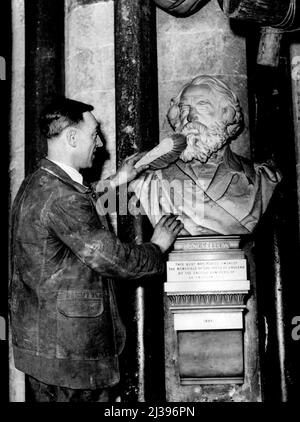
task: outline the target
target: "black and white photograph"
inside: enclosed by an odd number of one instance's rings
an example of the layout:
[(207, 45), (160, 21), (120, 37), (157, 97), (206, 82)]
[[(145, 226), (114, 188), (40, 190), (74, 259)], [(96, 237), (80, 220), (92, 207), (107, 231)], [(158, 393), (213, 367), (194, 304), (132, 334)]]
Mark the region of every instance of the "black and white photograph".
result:
[(1, 4), (0, 70), (2, 146), (5, 156), (1, 179), (8, 199), (1, 225), (9, 259), (3, 258), (0, 302), (1, 401), (8, 403), (99, 403), (100, 416), (129, 418), (198, 417), (208, 403), (235, 403), (298, 404), (300, 389), (300, 0), (4, 0)]

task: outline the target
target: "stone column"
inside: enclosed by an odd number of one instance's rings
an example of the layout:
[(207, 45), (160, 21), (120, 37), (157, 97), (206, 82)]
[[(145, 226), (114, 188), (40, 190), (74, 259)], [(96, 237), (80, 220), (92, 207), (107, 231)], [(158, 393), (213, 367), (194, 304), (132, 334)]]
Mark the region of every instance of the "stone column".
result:
[[(116, 93), (116, 114), (117, 156), (118, 166), (129, 155), (135, 152), (149, 149), (158, 143), (157, 79), (156, 52), (155, 6), (151, 0), (130, 0), (117, 0), (115, 4), (115, 39)], [(146, 401), (147, 397), (147, 383), (151, 385), (151, 379), (154, 375), (154, 368), (147, 373), (151, 345), (145, 346), (147, 331), (155, 335), (150, 326), (156, 318), (146, 322), (147, 307), (153, 307), (152, 298), (149, 302), (147, 287), (139, 286), (132, 287), (128, 286), (123, 290), (124, 306), (124, 315), (128, 329), (127, 346), (127, 353), (124, 354), (126, 379), (124, 387), (125, 395), (129, 400)], [(145, 234), (142, 228), (142, 219), (127, 215), (118, 217), (118, 234), (122, 240), (140, 243), (145, 239)], [(157, 288), (156, 292), (160, 298), (163, 296)], [(126, 306), (130, 310), (125, 313)]]
[(16, 0), (12, 2), (12, 31), (13, 35), (12, 54), (12, 80), (11, 103), (10, 136), (10, 186), (11, 202), (12, 202), (21, 184), (25, 174), (24, 149), (25, 105), (25, 93), (24, 89), (25, 77), (25, 45), (24, 38), (25, 34), (24, 21), (24, 0)]
[[(34, 169), (38, 161), (46, 153), (46, 145), (42, 140), (39, 128), (39, 116), (47, 101), (51, 99), (56, 93), (62, 93), (63, 77), (63, 68), (61, 58), (61, 47), (63, 43), (63, 19), (64, 9), (62, 0), (55, 0), (51, 2), (46, 2), (42, 0), (34, 1), (15, 0), (11, 2), (12, 8), (12, 75), (10, 137), (10, 203), (12, 203), (24, 177)], [(9, 371), (10, 389), (9, 393), (11, 402), (25, 402), (25, 375), (15, 369), (11, 343), (11, 333), (9, 333)]]
[[(24, 4), (24, 0), (15, 0), (11, 2), (12, 8), (12, 60), (11, 101), (10, 134), (10, 162), (9, 166), (10, 184), (10, 207), (24, 178), (25, 172), (25, 150), (24, 146), (25, 134), (24, 132), (25, 128), (25, 93), (24, 89), (25, 77), (25, 49)], [(25, 375), (16, 369), (14, 365), (11, 340), (11, 334), (9, 329), (9, 398), (10, 402), (25, 402)]]
[(300, 234), (300, 42), (293, 42), (290, 47), (291, 76), (292, 86), (293, 117), (294, 122), (295, 146), (296, 167), (297, 181), (298, 212), (299, 236)]
[(41, 113), (46, 104), (53, 99), (55, 95), (63, 93), (63, 77), (64, 73), (63, 58), (64, 34), (64, 3), (60, 0), (45, 1), (43, 0), (26, 0), (25, 5), (25, 18), (26, 22), (25, 29), (25, 56), (26, 60), (25, 77), (25, 174), (31, 173), (41, 158), (46, 154), (47, 148), (46, 142), (42, 138), (39, 123)]

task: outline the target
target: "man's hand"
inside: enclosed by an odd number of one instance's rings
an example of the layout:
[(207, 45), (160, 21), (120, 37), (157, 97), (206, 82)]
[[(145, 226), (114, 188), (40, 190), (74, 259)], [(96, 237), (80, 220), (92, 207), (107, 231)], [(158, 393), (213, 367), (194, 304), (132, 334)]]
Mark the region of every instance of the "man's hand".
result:
[(149, 165), (140, 166), (137, 170), (134, 166), (147, 152), (144, 152), (140, 153), (136, 153), (126, 158), (123, 163), (121, 167), (116, 173), (115, 175), (110, 177), (110, 181), (114, 188), (121, 185), (125, 183), (128, 183), (137, 177), (137, 175), (148, 168), (149, 168)]
[(181, 221), (177, 220), (178, 215), (169, 214), (171, 215), (164, 215), (156, 225), (154, 229), (153, 235), (150, 241), (155, 244), (159, 246), (162, 252), (163, 253), (167, 251), (175, 241), (178, 234), (184, 227)]

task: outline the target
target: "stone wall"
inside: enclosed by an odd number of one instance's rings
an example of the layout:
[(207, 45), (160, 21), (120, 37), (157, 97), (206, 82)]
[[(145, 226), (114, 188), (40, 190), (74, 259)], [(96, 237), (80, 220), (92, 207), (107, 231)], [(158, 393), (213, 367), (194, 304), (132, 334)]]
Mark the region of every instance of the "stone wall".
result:
[(212, 0), (199, 11), (190, 17), (180, 18), (169, 15), (161, 9), (157, 9), (157, 25), (159, 96), (161, 138), (165, 136), (171, 129), (165, 116), (169, 105), (170, 99), (177, 94), (181, 86), (200, 74), (206, 74), (220, 78), (230, 86), (238, 95), (244, 112), (246, 128), (238, 140), (232, 143), (232, 149), (244, 156), (249, 157), (250, 153), (248, 122), (248, 109), (245, 38), (233, 32), (227, 19), (219, 7), (217, 0)]
[(25, 34), (24, 21), (24, 0), (16, 0), (12, 2), (13, 47), (12, 54), (12, 81), (11, 104), (10, 139), (10, 164), (9, 169), (10, 173), (11, 199), (12, 202), (24, 177), (25, 171), (24, 166), (25, 148), (24, 144), (25, 108), (25, 93), (24, 89), (25, 77), (25, 47), (24, 38)]
[[(228, 20), (220, 9), (217, 0), (212, 0), (205, 7), (190, 17), (176, 18), (157, 8), (157, 38), (158, 60), (160, 135), (161, 140), (171, 129), (165, 117), (171, 99), (178, 91), (183, 84), (200, 74), (209, 74), (219, 77), (229, 84), (239, 97), (244, 111), (246, 127), (239, 139), (232, 144), (233, 150), (249, 158), (250, 152), (248, 121), (248, 109), (245, 38), (236, 34), (232, 31)], [(65, 52), (66, 76), (66, 95), (79, 100), (91, 103), (95, 108), (95, 115), (99, 119), (106, 142), (106, 148), (110, 157), (105, 163), (102, 174), (104, 178), (116, 170), (115, 137), (115, 101), (114, 66), (114, 5), (112, 0), (95, 2), (95, 1), (66, 0), (66, 48)]]
[(105, 139), (105, 146), (110, 158), (105, 162), (102, 173), (102, 177), (106, 177), (115, 172), (116, 165), (115, 142), (115, 96), (114, 73), (114, 4), (112, 0), (95, 2), (95, 1), (66, 0), (65, 27), (65, 92), (68, 97), (91, 104), (95, 107), (94, 114), (101, 124), (101, 130)]
[[(10, 205), (11, 205), (24, 178), (25, 172), (25, 92), (24, 88), (25, 80), (25, 44), (24, 40), (25, 36), (24, 17), (24, 0), (14, 0), (12, 3), (12, 30), (13, 34), (12, 55), (12, 77), (11, 100), (10, 137), (10, 162), (9, 166), (10, 182)], [(15, 368), (12, 350), (11, 339), (11, 333), (9, 333), (9, 400), (12, 402), (25, 402), (25, 378), (24, 374)]]

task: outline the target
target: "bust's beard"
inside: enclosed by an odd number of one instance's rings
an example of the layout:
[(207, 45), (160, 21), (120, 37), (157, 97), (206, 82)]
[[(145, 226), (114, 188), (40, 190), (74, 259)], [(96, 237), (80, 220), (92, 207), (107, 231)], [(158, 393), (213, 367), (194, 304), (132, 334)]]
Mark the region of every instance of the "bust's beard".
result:
[(208, 127), (198, 122), (189, 122), (184, 126), (177, 129), (177, 132), (184, 134), (187, 140), (187, 146), (181, 154), (179, 158), (183, 161), (186, 162), (192, 161), (194, 158), (203, 163), (207, 162), (208, 159), (225, 145), (227, 140), (225, 126), (221, 124), (216, 124)]

